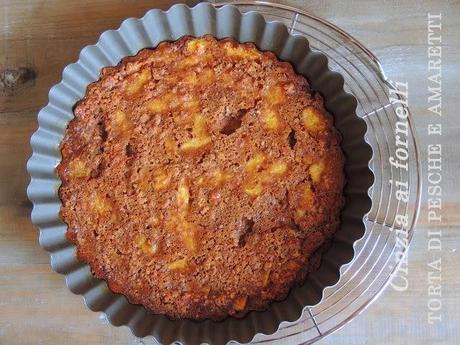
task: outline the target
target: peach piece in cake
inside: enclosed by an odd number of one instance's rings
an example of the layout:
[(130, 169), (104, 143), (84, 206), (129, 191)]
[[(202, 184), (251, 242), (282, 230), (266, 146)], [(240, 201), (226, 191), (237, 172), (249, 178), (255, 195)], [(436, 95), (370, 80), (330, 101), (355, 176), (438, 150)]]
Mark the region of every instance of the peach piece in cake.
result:
[(92, 196), (91, 202), (91, 206), (94, 211), (99, 214), (103, 214), (112, 211), (112, 208), (110, 203), (108, 199), (104, 196), (97, 192), (94, 192)]
[(91, 171), (88, 167), (85, 162), (79, 158), (77, 158), (69, 162), (69, 166), (68, 170), (71, 176), (75, 178), (82, 178), (90, 176)]
[(325, 128), (326, 124), (325, 120), (322, 117), (322, 115), (318, 109), (314, 107), (310, 106), (307, 106), (302, 112), (302, 117), (303, 123), (306, 129), (313, 131), (319, 131)]
[(171, 178), (168, 174), (165, 169), (161, 168), (160, 168), (155, 171), (154, 178), (154, 187), (156, 191), (162, 190), (168, 187), (170, 183)]
[(168, 269), (173, 271), (176, 270), (181, 270), (186, 268), (187, 266), (187, 260), (186, 258), (182, 258), (174, 261), (168, 264)]
[(267, 109), (263, 111), (262, 121), (263, 121), (264, 128), (270, 130), (276, 130), (280, 128), (280, 122), (279, 115), (275, 110), (271, 109)]
[(205, 147), (211, 143), (211, 138), (208, 133), (206, 119), (203, 115), (198, 114), (194, 116), (194, 121), (192, 130), (193, 134), (193, 138), (186, 141), (181, 145), (180, 149), (184, 152), (193, 152)]
[(141, 72), (137, 73), (134, 77), (133, 80), (129, 81), (126, 87), (126, 91), (128, 95), (132, 95), (139, 92), (145, 84), (149, 82), (151, 79), (151, 72), (149, 68), (144, 68)]
[(319, 182), (323, 173), (325, 168), (325, 164), (324, 160), (321, 160), (321, 161), (314, 163), (309, 167), (309, 173), (312, 180), (312, 181), (316, 183)]
[(285, 97), (283, 88), (279, 85), (274, 85), (270, 87), (269, 87), (267, 91), (266, 97), (267, 101), (270, 105), (276, 105), (281, 103), (284, 101)]

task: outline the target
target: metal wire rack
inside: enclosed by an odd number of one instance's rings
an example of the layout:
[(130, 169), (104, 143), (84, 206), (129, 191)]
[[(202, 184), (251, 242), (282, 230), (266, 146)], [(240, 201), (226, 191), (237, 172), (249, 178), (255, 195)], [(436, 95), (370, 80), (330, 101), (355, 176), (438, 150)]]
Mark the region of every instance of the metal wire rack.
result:
[[(401, 105), (405, 111), (410, 112), (407, 107), (391, 101), (390, 88), (395, 89), (387, 79), (379, 62), (374, 54), (346, 32), (327, 21), (296, 8), (264, 1), (232, 1), (230, 2), (213, 2), (216, 7), (229, 3), (238, 7), (242, 12), (257, 11), (270, 21), (275, 20), (285, 24), (291, 34), (304, 36), (309, 40), (311, 48), (327, 56), (330, 69), (340, 73), (345, 78), (344, 89), (354, 95), (358, 101), (357, 114), (366, 121), (368, 128), (366, 139), (373, 149), (373, 157), (370, 166), (375, 176), (374, 187), (369, 191), (373, 206), (365, 219), (366, 230), (364, 236), (355, 243), (355, 255), (352, 261), (341, 268), (341, 278), (337, 284), (325, 289), (322, 301), (316, 305), (305, 309), (302, 318), (292, 323), (283, 323), (274, 335), (257, 335), (253, 342), (259, 344), (272, 344), (276, 343), (289, 344), (312, 343), (340, 328), (360, 313), (379, 296), (394, 276), (407, 255), (407, 246), (413, 235), (419, 209), (421, 190), (420, 161), (412, 118), (409, 112), (408, 120), (407, 151), (409, 156), (408, 169), (393, 166), (389, 162), (390, 157), (395, 155), (397, 148), (395, 140), (395, 128), (398, 120), (397, 109)], [(395, 183), (390, 181), (407, 181), (408, 200), (403, 201), (397, 199)], [(407, 223), (398, 227), (397, 217), (406, 217)]]

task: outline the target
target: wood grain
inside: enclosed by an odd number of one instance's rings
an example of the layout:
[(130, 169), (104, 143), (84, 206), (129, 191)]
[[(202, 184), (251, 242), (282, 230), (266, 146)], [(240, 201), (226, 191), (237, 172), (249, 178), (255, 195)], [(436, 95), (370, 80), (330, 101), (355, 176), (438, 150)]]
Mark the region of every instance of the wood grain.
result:
[[(72, 295), (65, 286), (63, 277), (51, 271), (48, 255), (38, 247), (36, 230), (32, 227), (29, 216), (32, 207), (26, 197), (25, 190), (29, 179), (25, 169), (26, 161), (30, 154), (29, 139), (36, 126), (36, 112), (46, 104), (48, 89), (60, 80), (63, 66), (76, 60), (82, 47), (95, 42), (102, 31), (118, 27), (122, 20), (131, 16), (139, 17), (152, 7), (167, 8), (172, 1), (118, 1), (0, 0), (0, 70), (25, 67), (33, 71), (36, 77), (11, 89), (0, 90), (0, 344), (153, 344), (152, 338), (140, 340), (131, 335), (127, 327), (115, 328), (85, 307), (80, 296)], [(444, 131), (442, 141), (444, 146), (443, 219), (441, 226), (443, 233), (443, 323), (431, 327), (426, 323), (427, 284), (427, 232), (426, 203), (424, 203), (409, 259), (409, 275), (410, 289), (402, 293), (387, 289), (380, 299), (343, 329), (321, 341), (322, 344), (456, 344), (460, 342), (458, 323), (460, 306), (459, 255), (459, 239), (457, 232), (460, 220), (458, 188), (460, 142), (458, 138), (459, 122), (455, 112), (460, 108), (460, 101), (456, 95), (460, 73), (460, 1), (439, 2), (434, 0), (397, 2), (356, 0), (351, 2), (286, 0), (282, 3), (301, 7), (305, 10), (330, 20), (352, 34), (376, 53), (390, 78), (410, 82), (410, 105), (414, 115), (420, 141), (423, 159), (426, 159), (426, 146), (431, 139), (426, 135), (426, 126), (432, 120), (426, 109), (426, 63), (426, 17), (428, 12), (443, 12), (443, 67)]]

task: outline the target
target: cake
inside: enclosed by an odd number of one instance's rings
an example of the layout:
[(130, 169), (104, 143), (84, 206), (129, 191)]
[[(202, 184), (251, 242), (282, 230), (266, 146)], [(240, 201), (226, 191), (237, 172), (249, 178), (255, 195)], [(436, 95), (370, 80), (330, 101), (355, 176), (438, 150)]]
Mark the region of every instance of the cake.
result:
[(154, 313), (163, 314), (172, 319), (218, 320), (231, 316), (241, 317), (251, 310), (264, 310), (273, 301), (284, 299), (293, 286), (302, 282), (318, 263), (318, 254), (338, 228), (343, 204), (344, 157), (340, 147), (340, 135), (334, 127), (332, 116), (325, 110), (322, 97), (311, 90), (305, 78), (297, 74), (289, 63), (279, 61), (273, 53), (260, 51), (251, 43), (241, 44), (231, 39), (217, 40), (209, 35), (200, 38), (184, 37), (174, 42), (163, 42), (154, 49), (143, 49), (137, 55), (123, 59), (117, 66), (104, 68), (98, 81), (89, 86), (83, 99), (77, 103), (61, 145), (62, 160), (56, 170), (62, 182), (58, 192), (63, 205), (59, 214), (68, 227), (67, 236), (76, 246), (79, 260), (88, 264), (96, 277), (106, 280), (111, 290), (124, 295), (134, 304), (141, 304)]

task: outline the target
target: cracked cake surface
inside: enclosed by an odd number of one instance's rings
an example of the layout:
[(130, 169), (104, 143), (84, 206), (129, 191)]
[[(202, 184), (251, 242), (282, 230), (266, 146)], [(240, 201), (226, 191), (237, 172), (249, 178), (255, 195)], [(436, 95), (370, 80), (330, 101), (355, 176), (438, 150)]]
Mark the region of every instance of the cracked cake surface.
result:
[(130, 302), (143, 305), (154, 313), (164, 314), (171, 318), (221, 319), (231, 315), (239, 317), (251, 310), (265, 309), (271, 301), (284, 299), (292, 286), (303, 281), (315, 265), (314, 254), (337, 230), (343, 201), (344, 157), (340, 147), (340, 138), (320, 95), (311, 91), (305, 78), (296, 74), (289, 63), (279, 61), (272, 52), (259, 52), (252, 43), (241, 44), (231, 39), (217, 40), (210, 36), (197, 38), (185, 37), (173, 42), (164, 42), (154, 49), (143, 49), (137, 55), (123, 59), (119, 65), (102, 69), (100, 80), (90, 85), (85, 96), (74, 108), (75, 118), (69, 123), (61, 146), (62, 160), (57, 169), (62, 182), (59, 193), (62, 202), (61, 217), (68, 226), (67, 237), (76, 244), (79, 259), (89, 264), (95, 277), (106, 279), (111, 290), (126, 295)]

